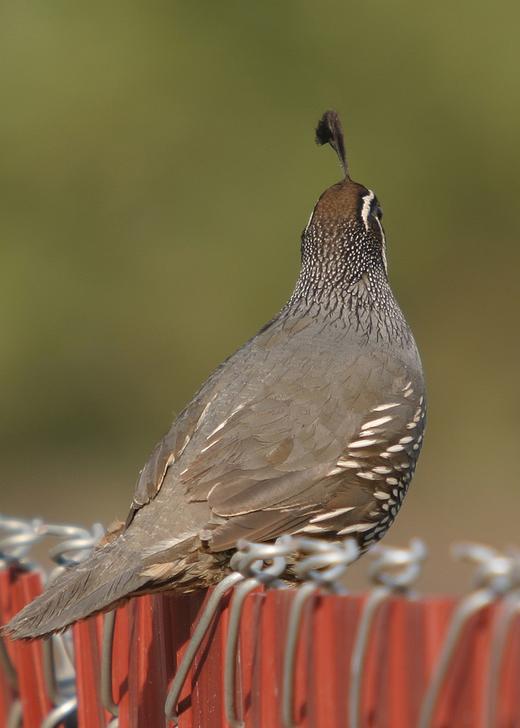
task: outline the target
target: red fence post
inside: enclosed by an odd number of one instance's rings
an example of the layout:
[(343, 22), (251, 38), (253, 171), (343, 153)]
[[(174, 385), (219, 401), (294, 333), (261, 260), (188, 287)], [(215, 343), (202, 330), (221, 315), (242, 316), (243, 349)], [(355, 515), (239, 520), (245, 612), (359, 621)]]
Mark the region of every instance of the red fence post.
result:
[[(128, 728), (137, 728), (142, 725), (160, 725), (159, 720), (162, 709), (160, 696), (166, 682), (165, 657), (165, 632), (167, 628), (166, 621), (162, 614), (162, 599), (146, 595), (135, 600), (130, 613), (129, 628), (129, 639), (132, 645), (130, 652), (128, 685), (129, 689), (128, 714)], [(157, 608), (161, 609), (162, 620), (154, 619), (154, 611), (157, 616)], [(122, 728), (126, 728), (125, 723), (126, 716), (121, 716), (123, 720)]]
[(130, 627), (133, 610), (133, 602), (131, 601), (116, 609), (114, 636), (112, 650), (112, 692), (113, 698), (119, 709), (119, 727), (128, 723), (129, 700), (129, 673), (130, 655), (133, 647), (130, 638)]
[(489, 667), (491, 640), (495, 604), (480, 610), (468, 620), (460, 637), (459, 643), (446, 678), (443, 690), (434, 719), (434, 726), (444, 726), (448, 720), (461, 728), (486, 728), (486, 716), (487, 678)]
[(520, 614), (513, 619), (509, 632), (501, 666), (499, 666), (497, 712), (493, 717), (495, 728), (518, 728), (520, 724)]
[(312, 643), (310, 681), (308, 687), (308, 727), (319, 726), (319, 728), (344, 728), (349, 708), (349, 697), (350, 665), (354, 642), (357, 631), (363, 600), (360, 596), (342, 596), (323, 594), (316, 599), (312, 625)]
[[(386, 687), (389, 724), (396, 727), (413, 728), (417, 725), (422, 700), (427, 684), (427, 678), (425, 666), (426, 640), (422, 605), (419, 600), (407, 598), (392, 598), (388, 603), (389, 654), (383, 683)], [(381, 726), (385, 725), (382, 719)]]
[(253, 715), (259, 713), (259, 721), (251, 725), (280, 727), (281, 692), (283, 681), (283, 652), (285, 644), (285, 635), (292, 596), (288, 590), (273, 590), (267, 592), (262, 606), (260, 622), (256, 625), (261, 631), (261, 637), (258, 642), (259, 648), (259, 668), (260, 672), (259, 687), (260, 702), (253, 711)]
[[(22, 704), (24, 728), (38, 728), (52, 706), (46, 693), (43, 666), (42, 646), (40, 639), (30, 641), (14, 641), (14, 661), (17, 671), (20, 697)], [(30, 571), (26, 572), (18, 572), (12, 586), (12, 599), (13, 613), (17, 612), (41, 592), (42, 588), (40, 575), (36, 572)]]
[[(122, 712), (120, 723), (121, 728), (139, 728), (143, 726), (163, 726), (165, 722), (164, 707), (168, 687), (187, 645), (195, 615), (192, 610), (195, 604), (197, 611), (205, 594), (195, 594), (188, 597), (177, 597), (170, 595), (161, 595), (140, 597), (133, 602), (129, 624), (130, 654), (128, 684), (129, 688), (128, 713)], [(180, 696), (180, 728), (191, 728), (193, 711), (191, 686), (188, 679)]]
[[(12, 603), (12, 597), (13, 595), (12, 586), (15, 576), (15, 571), (10, 568), (0, 570), (0, 625), (6, 624), (13, 615), (14, 611)], [(2, 664), (0, 661), (0, 725), (5, 726), (7, 723), (10, 711), (17, 696), (17, 690), (11, 683), (8, 676), (2, 668)], [(5, 638), (1, 638), (3, 644), (1, 649), (5, 650), (7, 659), (11, 662), (14, 668), (14, 647), (11, 641)]]
[[(488, 707), (487, 703), (492, 640), (494, 632), (494, 623), (497, 607), (497, 602), (480, 608), (463, 623), (433, 711), (431, 724), (433, 728), (442, 728), (453, 725), (462, 728), (483, 728), (488, 725), (487, 720)], [(435, 617), (441, 615), (441, 621), (445, 622), (444, 634), (439, 642), (437, 654), (431, 665), (431, 670), (428, 676), (431, 679), (442, 645), (450, 627), (451, 619), (446, 618), (449, 609), (454, 617), (457, 607), (445, 599), (432, 601), (425, 617), (430, 627), (436, 622)]]
[(82, 620), (73, 626), (73, 632), (75, 656), (76, 684), (78, 703), (78, 728), (103, 728), (107, 725), (109, 716), (102, 706), (100, 696), (101, 656), (102, 629), (103, 619), (102, 615), (97, 615), (86, 620)]
[[(225, 718), (224, 705), (224, 672), (229, 612), (229, 595), (225, 595), (214, 622), (203, 642), (194, 663), (191, 673), (191, 714), (190, 721), (186, 723), (186, 728), (194, 728), (201, 725), (210, 725), (216, 728), (222, 728), (227, 725)], [(191, 600), (192, 623), (195, 624), (197, 618), (203, 608), (202, 602), (195, 602)], [(184, 728), (182, 721), (180, 725)]]
[(260, 719), (257, 709), (261, 700), (260, 669), (261, 632), (259, 628), (262, 617), (262, 612), (265, 602), (265, 591), (261, 587), (248, 596), (244, 603), (240, 629), (238, 654), (236, 670), (237, 678), (236, 677), (237, 688), (235, 692), (235, 702), (238, 717), (245, 721), (247, 726), (261, 726)]
[[(361, 692), (362, 728), (415, 728), (426, 689), (436, 663), (456, 605), (452, 598), (411, 599), (391, 596), (379, 606), (371, 628)], [(164, 704), (169, 684), (180, 662), (208, 594), (200, 593), (187, 596), (160, 595), (136, 598), (117, 610), (114, 639), (112, 687), (114, 700), (119, 706), (119, 728), (164, 728)], [(294, 717), (299, 728), (344, 728), (348, 723), (348, 693), (352, 650), (365, 597), (319, 593), (308, 600), (301, 622), (295, 669)], [(288, 617), (296, 590), (255, 591), (246, 598), (242, 612), (236, 670), (236, 712), (248, 728), (280, 728), (284, 654)], [(492, 643), (499, 604), (494, 603), (471, 616), (463, 628), (435, 709), (432, 728), (485, 728), (486, 704)], [(228, 728), (224, 708), (224, 665), (228, 624), (228, 597), (200, 648), (179, 700), (180, 728)], [(105, 728), (112, 718), (100, 703), (102, 615), (74, 625), (74, 639), (76, 658), (79, 728)], [(5, 643), (17, 670), (23, 707), (24, 728), (38, 727), (51, 707), (45, 690), (41, 641)], [(492, 723), (497, 728), (520, 726), (520, 615), (511, 621), (498, 682), (497, 714)], [(38, 573), (8, 570), (0, 571), (0, 617), (3, 623), (41, 590)], [(15, 694), (0, 671), (0, 725), (5, 725)]]

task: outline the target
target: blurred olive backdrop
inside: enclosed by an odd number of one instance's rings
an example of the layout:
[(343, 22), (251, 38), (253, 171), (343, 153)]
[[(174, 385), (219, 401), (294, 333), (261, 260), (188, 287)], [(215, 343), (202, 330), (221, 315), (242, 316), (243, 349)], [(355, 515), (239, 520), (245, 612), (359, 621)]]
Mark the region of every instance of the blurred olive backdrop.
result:
[(0, 132), (1, 510), (10, 514), (85, 523), (125, 516), (138, 470), (175, 415), (211, 370), (278, 310), (292, 289), (299, 262), (299, 236), (317, 196), (341, 175), (333, 153), (313, 145), (313, 126), (324, 109), (335, 106), (342, 113), (353, 177), (375, 189), (384, 207), (391, 281), (416, 335), (423, 356), (429, 388), (429, 428), (414, 484), (387, 543), (403, 543), (413, 535), (423, 535), (434, 551), (424, 582), (429, 588), (452, 589), (466, 572), (448, 566), (448, 543), (458, 539), (480, 539), (500, 546), (518, 540), (519, 494), (518, 277), (519, 253), (518, 192), (520, 106), (518, 29), (520, 6), (514, 2), (417, 3), (410, 0), (374, 0), (363, 3), (300, 0), (249, 2), (3, 2), (0, 12)]

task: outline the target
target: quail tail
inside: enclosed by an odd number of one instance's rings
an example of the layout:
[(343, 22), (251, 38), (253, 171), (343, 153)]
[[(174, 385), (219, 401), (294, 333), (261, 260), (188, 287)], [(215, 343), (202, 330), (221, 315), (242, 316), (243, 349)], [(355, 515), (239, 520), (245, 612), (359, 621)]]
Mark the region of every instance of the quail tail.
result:
[(97, 612), (106, 610), (127, 597), (145, 584), (149, 578), (140, 574), (141, 566), (136, 554), (120, 547), (120, 542), (116, 541), (95, 551), (90, 558), (65, 572), (54, 580), (49, 587), (37, 598), (20, 611), (2, 630), (5, 635), (14, 639), (29, 639), (42, 637), (63, 630), (74, 622)]

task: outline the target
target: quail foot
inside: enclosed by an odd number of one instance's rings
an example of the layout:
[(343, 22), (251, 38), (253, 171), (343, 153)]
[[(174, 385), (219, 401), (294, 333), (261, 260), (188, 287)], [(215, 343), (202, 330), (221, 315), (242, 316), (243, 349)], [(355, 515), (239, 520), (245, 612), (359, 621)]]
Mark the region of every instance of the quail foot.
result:
[(68, 570), (11, 621), (4, 631), (13, 638), (32, 638), (61, 630), (77, 620), (110, 608), (131, 596), (162, 590), (186, 592), (213, 584), (225, 576), (236, 540), (272, 541), (282, 534), (299, 534), (335, 540), (350, 536), (356, 539), (362, 552), (381, 538), (394, 520), (409, 486), (422, 443), (425, 420), (425, 398), (422, 368), (415, 341), (389, 285), (381, 207), (373, 191), (350, 178), (340, 121), (335, 111), (325, 112), (317, 128), (317, 143), (331, 145), (340, 159), (344, 177), (321, 194), (301, 238), (301, 269), (292, 295), (282, 310), (251, 339), (214, 371), (154, 449), (139, 478), (126, 523), (111, 531), (86, 561)]

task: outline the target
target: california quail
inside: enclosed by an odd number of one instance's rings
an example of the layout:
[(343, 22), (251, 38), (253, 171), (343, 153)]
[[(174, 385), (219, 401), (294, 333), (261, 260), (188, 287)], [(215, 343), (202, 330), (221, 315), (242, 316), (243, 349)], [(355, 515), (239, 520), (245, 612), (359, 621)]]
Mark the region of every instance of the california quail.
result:
[(213, 372), (152, 453), (140, 475), (127, 521), (112, 531), (87, 561), (69, 570), (12, 620), (6, 631), (13, 638), (42, 636), (139, 593), (170, 589), (184, 592), (216, 583), (226, 572), (231, 551), (239, 538), (269, 542), (285, 532), (334, 539), (352, 535), (363, 551), (382, 537), (392, 523), (410, 483), (423, 438), (425, 407), (422, 367), (414, 339), (388, 283), (382, 212), (374, 192), (350, 179), (340, 121), (335, 111), (326, 112), (317, 127), (317, 143), (332, 145), (342, 164), (345, 177), (322, 194), (301, 237), (301, 270), (292, 296), (277, 316)]

